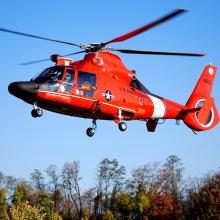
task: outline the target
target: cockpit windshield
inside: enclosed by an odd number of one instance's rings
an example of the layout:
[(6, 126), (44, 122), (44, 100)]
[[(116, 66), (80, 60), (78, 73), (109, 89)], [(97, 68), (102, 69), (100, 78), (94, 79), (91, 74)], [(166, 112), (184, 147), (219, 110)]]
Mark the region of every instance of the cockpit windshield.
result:
[(55, 82), (61, 80), (63, 76), (64, 72), (64, 68), (59, 66), (56, 66), (48, 68), (32, 79), (32, 81), (35, 81), (36, 83), (49, 82)]

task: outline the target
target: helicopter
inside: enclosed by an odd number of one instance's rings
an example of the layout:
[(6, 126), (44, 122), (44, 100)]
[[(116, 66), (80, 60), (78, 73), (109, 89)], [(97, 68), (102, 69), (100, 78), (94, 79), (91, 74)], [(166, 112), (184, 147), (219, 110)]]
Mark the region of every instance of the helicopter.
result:
[[(126, 121), (133, 120), (146, 121), (147, 132), (155, 132), (160, 120), (175, 119), (178, 123), (181, 119), (193, 132), (209, 130), (217, 125), (219, 121), (219, 115), (213, 98), (211, 92), (216, 74), (217, 68), (211, 64), (207, 65), (201, 75), (190, 97), (185, 105), (180, 104), (154, 94), (149, 91), (137, 78), (134, 70), (129, 70), (123, 63), (120, 57), (112, 52), (118, 52), (130, 54), (170, 55), (181, 56), (196, 56), (198, 57), (206, 55), (201, 53), (169, 52), (143, 50), (119, 49), (108, 47), (109, 44), (125, 41), (159, 25), (187, 11), (184, 9), (176, 9), (168, 14), (146, 25), (108, 41), (102, 43), (80, 44), (73, 43), (20, 32), (3, 28), (0, 28), (0, 31), (23, 36), (59, 43), (66, 44), (80, 48), (80, 51), (61, 56), (56, 54), (50, 56), (50, 60), (56, 64), (47, 68), (29, 81), (11, 82), (8, 87), (9, 92), (16, 97), (21, 99), (27, 103), (33, 105), (33, 109), (30, 114), (35, 118), (43, 116), (43, 109), (61, 114), (83, 118), (92, 119), (92, 126), (85, 131), (90, 138), (95, 134), (97, 127), (96, 120), (112, 120), (117, 124), (120, 131), (125, 131), (127, 127)], [(83, 60), (74, 61), (67, 57), (81, 53), (85, 53)], [(32, 64), (49, 60), (48, 58), (24, 63), (22, 64), (26, 65)]]

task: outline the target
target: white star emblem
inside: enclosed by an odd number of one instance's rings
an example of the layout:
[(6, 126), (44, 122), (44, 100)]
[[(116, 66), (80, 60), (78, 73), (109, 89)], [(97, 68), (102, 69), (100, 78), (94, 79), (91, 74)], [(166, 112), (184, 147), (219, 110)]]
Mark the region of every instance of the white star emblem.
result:
[(103, 95), (107, 101), (109, 101), (114, 98), (114, 97), (108, 89), (105, 93), (102, 93), (102, 97)]

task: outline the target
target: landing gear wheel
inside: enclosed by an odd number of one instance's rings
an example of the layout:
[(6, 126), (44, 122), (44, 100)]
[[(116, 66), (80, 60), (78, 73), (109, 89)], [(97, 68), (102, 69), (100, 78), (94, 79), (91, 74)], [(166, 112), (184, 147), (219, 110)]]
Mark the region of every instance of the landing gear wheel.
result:
[(36, 111), (37, 117), (41, 117), (43, 114), (43, 110), (39, 108), (37, 108)]
[(125, 122), (120, 122), (118, 125), (120, 131), (125, 131), (127, 128), (127, 126)]
[(90, 137), (94, 136), (95, 132), (96, 131), (92, 128), (88, 128), (86, 131), (87, 135)]
[(33, 109), (31, 112), (32, 117), (36, 118), (37, 116), (36, 114), (36, 110)]
[(87, 135), (90, 137), (94, 136), (97, 126), (96, 121), (96, 119), (93, 119), (92, 124), (92, 129), (91, 127), (86, 130)]
[(41, 117), (43, 114), (43, 110), (39, 108), (35, 108), (37, 109), (33, 109), (31, 112), (31, 114), (34, 118)]

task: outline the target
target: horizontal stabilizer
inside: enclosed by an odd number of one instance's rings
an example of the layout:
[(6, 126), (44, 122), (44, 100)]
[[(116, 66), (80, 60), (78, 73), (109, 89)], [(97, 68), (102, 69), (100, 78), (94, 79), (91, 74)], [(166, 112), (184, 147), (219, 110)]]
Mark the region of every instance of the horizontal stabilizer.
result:
[(183, 110), (182, 109), (181, 114), (183, 114), (183, 115), (187, 113), (198, 112), (200, 111), (201, 107), (197, 107), (199, 108), (194, 108)]

